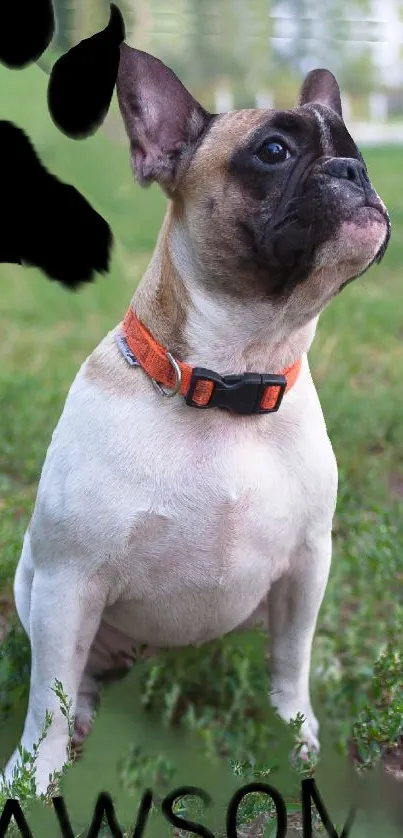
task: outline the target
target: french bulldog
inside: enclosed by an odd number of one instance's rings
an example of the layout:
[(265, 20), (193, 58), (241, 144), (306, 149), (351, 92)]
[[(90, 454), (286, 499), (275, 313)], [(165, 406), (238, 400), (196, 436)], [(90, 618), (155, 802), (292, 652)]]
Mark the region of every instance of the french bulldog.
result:
[[(128, 669), (140, 652), (202, 644), (254, 622), (267, 607), (271, 701), (285, 723), (303, 714), (301, 733), (305, 749), (319, 750), (318, 723), (311, 705), (309, 680), (312, 642), (331, 564), (332, 523), (337, 495), (337, 466), (307, 359), (321, 312), (346, 285), (383, 257), (391, 233), (388, 212), (371, 184), (364, 160), (343, 122), (339, 84), (329, 70), (316, 69), (305, 78), (296, 107), (288, 110), (244, 109), (221, 114), (208, 114), (162, 61), (122, 43), (116, 90), (128, 139), (133, 172), (141, 185), (157, 182), (168, 198), (167, 212), (151, 260), (124, 317), (84, 362), (71, 388), (44, 462), (33, 514), (26, 533), (14, 585), (16, 609), (31, 642), (32, 660), (29, 702), (21, 743), (28, 752), (39, 741), (47, 709), (53, 714), (51, 726), (37, 753), (36, 772), (37, 793), (46, 792), (50, 776), (65, 764), (69, 730), (53, 688), (58, 678), (73, 705), (77, 743), (89, 732), (100, 680), (118, 667)], [(9, 781), (19, 758), (16, 750), (4, 775)]]

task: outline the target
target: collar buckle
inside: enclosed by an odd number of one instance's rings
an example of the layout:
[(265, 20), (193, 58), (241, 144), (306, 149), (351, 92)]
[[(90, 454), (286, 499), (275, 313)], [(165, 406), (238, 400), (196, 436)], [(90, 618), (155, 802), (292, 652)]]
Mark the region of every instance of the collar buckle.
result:
[[(195, 367), (193, 371), (189, 389), (185, 397), (186, 405), (202, 409), (216, 407), (241, 415), (265, 414), (277, 412), (281, 404), (287, 385), (287, 380), (284, 375), (249, 373), (221, 376), (207, 368)], [(199, 382), (213, 382), (213, 388), (208, 403), (201, 404), (194, 398), (196, 389)], [(273, 387), (278, 393), (270, 393)], [(262, 406), (265, 402), (267, 406)], [(265, 398), (269, 394), (269, 398)]]

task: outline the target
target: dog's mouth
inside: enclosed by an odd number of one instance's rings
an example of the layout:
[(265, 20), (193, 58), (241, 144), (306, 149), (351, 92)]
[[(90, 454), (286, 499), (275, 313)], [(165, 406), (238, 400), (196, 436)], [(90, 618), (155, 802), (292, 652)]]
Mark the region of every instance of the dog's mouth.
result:
[(385, 231), (381, 243), (373, 256), (369, 261), (362, 269), (346, 280), (340, 285), (338, 291), (340, 292), (349, 284), (365, 274), (374, 264), (379, 264), (382, 260), (386, 252), (391, 236), (391, 223), (389, 215), (385, 207), (379, 198), (366, 198), (365, 203), (360, 207), (358, 218), (356, 210), (347, 221), (351, 226), (355, 226), (359, 229), (367, 231), (368, 236), (372, 235), (372, 231), (379, 227), (381, 217)]

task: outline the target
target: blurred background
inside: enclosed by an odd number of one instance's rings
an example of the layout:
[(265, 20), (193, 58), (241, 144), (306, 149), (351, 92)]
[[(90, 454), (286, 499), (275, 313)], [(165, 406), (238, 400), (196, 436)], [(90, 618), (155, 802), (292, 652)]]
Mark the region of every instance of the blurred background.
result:
[[(125, 16), (128, 42), (146, 51), (155, 53), (178, 73), (207, 106), (216, 111), (227, 110), (233, 107), (273, 106), (278, 107), (290, 106), (295, 98), (301, 76), (314, 67), (326, 66), (336, 75), (343, 90), (345, 117), (354, 125), (356, 136), (365, 140), (391, 139), (400, 140), (403, 134), (403, 0), (354, 0), (347, 4), (339, 0), (249, 0), (143, 0), (119, 0), (118, 5)], [(55, 46), (63, 51), (99, 29), (108, 20), (109, 6), (108, 0), (88, 0), (74, 3), (69, 0), (54, 0), (58, 24)]]
[[(334, 559), (314, 643), (312, 673), (313, 702), (322, 723), (324, 754), (347, 756), (362, 770), (382, 765), (396, 777), (403, 776), (403, 443), (402, 416), (403, 344), (402, 268), (403, 262), (403, 0), (362, 1), (346, 5), (339, 0), (273, 2), (257, 0), (115, 0), (123, 11), (129, 43), (155, 54), (171, 66), (202, 104), (215, 111), (257, 106), (292, 107), (305, 72), (320, 65), (332, 69), (341, 84), (346, 124), (363, 151), (372, 181), (390, 211), (393, 237), (383, 262), (343, 291), (322, 315), (309, 358), (339, 466), (339, 494), (334, 526)], [(27, 132), (48, 170), (80, 190), (109, 223), (116, 239), (110, 273), (72, 295), (36, 270), (0, 263), (0, 763), (16, 744), (27, 702), (30, 660), (29, 644), (15, 614), (12, 584), (24, 533), (32, 513), (43, 460), (69, 388), (80, 365), (109, 329), (121, 320), (152, 253), (167, 203), (156, 186), (143, 191), (134, 182), (116, 97), (106, 121), (94, 136), (80, 142), (67, 139), (54, 125), (47, 110), (47, 76), (58, 55), (105, 26), (109, 18), (108, 0), (56, 0), (57, 36), (37, 65), (13, 72), (0, 65), (0, 118), (14, 121)], [(149, 731), (144, 714), (154, 711), (155, 739), (161, 736), (155, 717), (166, 726), (188, 731), (194, 739), (186, 751), (191, 756), (197, 740), (206, 759), (222, 756), (237, 782), (271, 776), (279, 763), (274, 753), (281, 734), (269, 710), (265, 636), (254, 632), (242, 638), (236, 634), (202, 648), (161, 655), (157, 662), (141, 664), (126, 702), (133, 712), (133, 745), (117, 702), (114, 719), (101, 707), (99, 722), (88, 749), (88, 783), (110, 788), (109, 764), (121, 760), (119, 787), (124, 793), (151, 785), (167, 790), (176, 786), (178, 760), (173, 768), (161, 744), (149, 759), (151, 737), (141, 751), (141, 729)], [(292, 785), (288, 804), (299, 810), (299, 789)], [(31, 795), (29, 783), (16, 789), (21, 800)], [(260, 809), (252, 803), (244, 820), (253, 821)]]

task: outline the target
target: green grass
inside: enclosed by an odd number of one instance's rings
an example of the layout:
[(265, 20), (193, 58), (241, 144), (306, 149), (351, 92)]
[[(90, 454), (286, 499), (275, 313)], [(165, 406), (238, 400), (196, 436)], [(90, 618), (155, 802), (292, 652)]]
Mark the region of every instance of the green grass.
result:
[[(386, 745), (396, 744), (403, 732), (399, 654), (403, 628), (403, 440), (401, 420), (401, 383), (403, 375), (403, 311), (401, 300), (403, 249), (403, 195), (398, 176), (401, 152), (393, 148), (376, 148), (365, 152), (373, 182), (390, 209), (393, 227), (392, 243), (382, 265), (345, 290), (321, 318), (311, 357), (311, 365), (339, 465), (340, 485), (335, 528), (333, 566), (314, 644), (313, 686), (316, 705), (328, 737), (340, 750), (344, 749), (352, 726), (364, 763), (374, 765)], [(109, 220), (118, 239), (111, 274), (73, 296), (31, 269), (0, 265), (1, 370), (0, 376), (0, 605), (8, 621), (14, 621), (10, 590), (24, 532), (33, 507), (41, 465), (70, 384), (81, 362), (108, 330), (121, 318), (152, 251), (164, 211), (164, 198), (154, 189), (143, 192), (133, 185), (125, 147), (114, 143), (103, 133), (80, 144), (59, 135), (45, 112), (46, 75), (36, 68), (20, 74), (7, 74), (8, 94), (0, 103), (0, 118), (11, 118), (27, 129), (48, 166), (62, 178), (76, 184)], [(206, 752), (218, 751), (229, 755), (238, 766), (247, 763), (268, 731), (261, 711), (266, 702), (267, 680), (261, 636), (253, 634), (241, 643), (234, 637), (196, 651), (190, 650), (175, 659), (163, 657), (157, 668), (149, 663), (144, 670), (149, 703), (169, 719), (181, 715), (199, 735)], [(4, 717), (26, 691), (28, 680), (28, 647), (21, 631), (13, 630), (0, 655), (0, 712)]]

